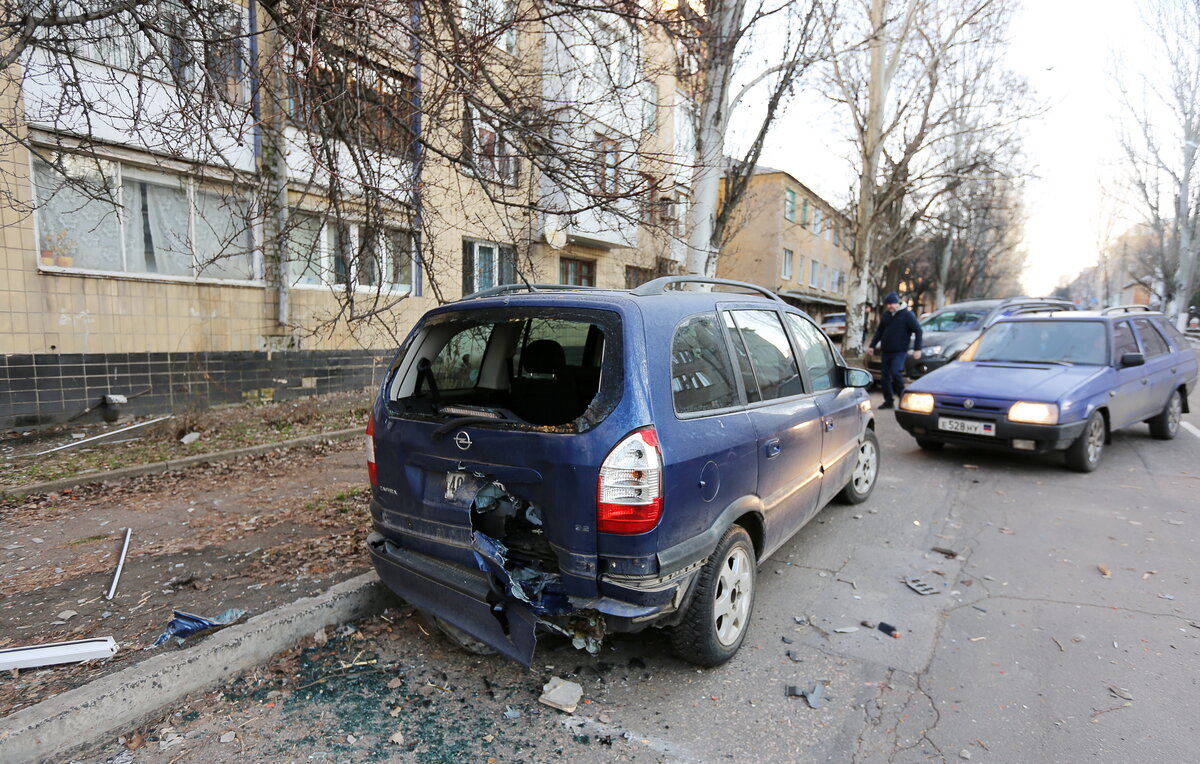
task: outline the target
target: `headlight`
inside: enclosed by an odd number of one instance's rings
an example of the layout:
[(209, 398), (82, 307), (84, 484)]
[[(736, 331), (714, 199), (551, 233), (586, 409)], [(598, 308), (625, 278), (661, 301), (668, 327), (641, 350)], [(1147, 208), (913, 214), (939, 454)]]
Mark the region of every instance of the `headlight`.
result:
[(932, 413), (934, 406), (934, 398), (931, 394), (925, 393), (910, 393), (903, 394), (900, 404), (901, 409), (918, 413)]
[(1053, 425), (1058, 423), (1059, 411), (1058, 406), (1054, 404), (1035, 402), (1018, 401), (1011, 406), (1008, 413), (1008, 420), (1016, 422), (1045, 425)]
[(943, 345), (934, 345), (923, 348), (923, 353), (926, 355), (935, 356), (940, 355), (943, 349)]

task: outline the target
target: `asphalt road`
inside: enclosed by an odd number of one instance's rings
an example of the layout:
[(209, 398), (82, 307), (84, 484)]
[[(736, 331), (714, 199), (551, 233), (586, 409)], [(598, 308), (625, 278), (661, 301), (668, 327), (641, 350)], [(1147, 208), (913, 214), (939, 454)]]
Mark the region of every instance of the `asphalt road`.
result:
[[(724, 667), (701, 671), (673, 659), (661, 635), (613, 638), (595, 660), (559, 641), (543, 641), (530, 673), (496, 656), (479, 658), (459, 652), (404, 608), (299, 651), (175, 710), (139, 732), (142, 745), (131, 755), (113, 741), (81, 761), (245, 760), (574, 761), (954, 761), (1195, 761), (1200, 719), (1196, 713), (1200, 667), (1200, 590), (1194, 581), (1200, 547), (1200, 413), (1191, 413), (1174, 442), (1153, 441), (1144, 425), (1116, 434), (1098, 471), (1087, 476), (1065, 471), (1058, 456), (1020, 457), (948, 448), (938, 453), (921, 452), (887, 412), (878, 412), (885, 462), (874, 496), (861, 507), (831, 506), (760, 569), (752, 629), (740, 654)], [(542, 683), (555, 674), (581, 683), (588, 703), (571, 716), (536, 704)], [(788, 684), (811, 688), (820, 681), (832, 699), (815, 708), (784, 693)], [(893, 623), (904, 635), (897, 640), (860, 625), (863, 620)], [(931, 584), (937, 593), (921, 596), (900, 582), (913, 575)], [(930, 550), (935, 546), (955, 551), (956, 560)]]

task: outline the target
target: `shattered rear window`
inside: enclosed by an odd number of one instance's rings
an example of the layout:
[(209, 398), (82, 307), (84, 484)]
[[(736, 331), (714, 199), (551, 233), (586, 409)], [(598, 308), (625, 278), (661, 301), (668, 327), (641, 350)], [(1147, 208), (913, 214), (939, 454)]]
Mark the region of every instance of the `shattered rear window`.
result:
[(552, 308), (513, 308), (454, 312), (432, 317), (410, 344), (388, 387), (393, 413), (435, 416), (477, 416), (515, 424), (586, 429), (604, 418), (620, 398), (623, 384), (620, 321), (613, 311)]

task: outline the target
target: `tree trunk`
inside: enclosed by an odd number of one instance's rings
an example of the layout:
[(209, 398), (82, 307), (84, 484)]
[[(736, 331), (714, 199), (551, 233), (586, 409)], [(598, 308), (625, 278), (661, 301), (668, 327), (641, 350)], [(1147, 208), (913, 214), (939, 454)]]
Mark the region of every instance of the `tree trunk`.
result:
[(872, 33), (870, 45), (870, 78), (868, 86), (868, 108), (865, 138), (861, 146), (861, 166), (851, 274), (850, 298), (846, 316), (845, 351), (852, 356), (861, 356), (863, 349), (863, 311), (869, 297), (868, 292), (872, 271), (873, 253), (872, 249), (876, 199), (876, 186), (881, 145), (884, 100), (886, 96), (887, 84), (884, 80), (883, 30), (885, 0), (872, 0), (870, 14)]
[(720, 181), (725, 168), (725, 139), (728, 126), (728, 98), (734, 63), (732, 49), (745, 4), (744, 0), (727, 0), (715, 8), (706, 54), (707, 70), (701, 73), (703, 97), (696, 132), (696, 153), (692, 187), (692, 202), (688, 213), (689, 229), (686, 267), (688, 275), (714, 277), (720, 242), (715, 241), (715, 224), (718, 208)]

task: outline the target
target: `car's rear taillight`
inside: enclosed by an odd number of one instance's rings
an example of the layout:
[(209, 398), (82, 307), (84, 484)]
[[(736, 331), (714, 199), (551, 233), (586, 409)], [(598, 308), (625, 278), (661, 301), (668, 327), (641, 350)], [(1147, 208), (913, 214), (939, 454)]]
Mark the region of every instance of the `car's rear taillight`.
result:
[(369, 415), (366, 431), (366, 446), (367, 466), (370, 483), (373, 487), (378, 485), (375, 451), (374, 434), (374, 419), (373, 415)]
[(597, 491), (597, 528), (599, 532), (622, 534), (639, 534), (653, 529), (659, 522), (662, 512), (662, 476), (663, 460), (656, 431), (651, 427), (634, 432), (619, 442), (606, 457), (599, 471)]

